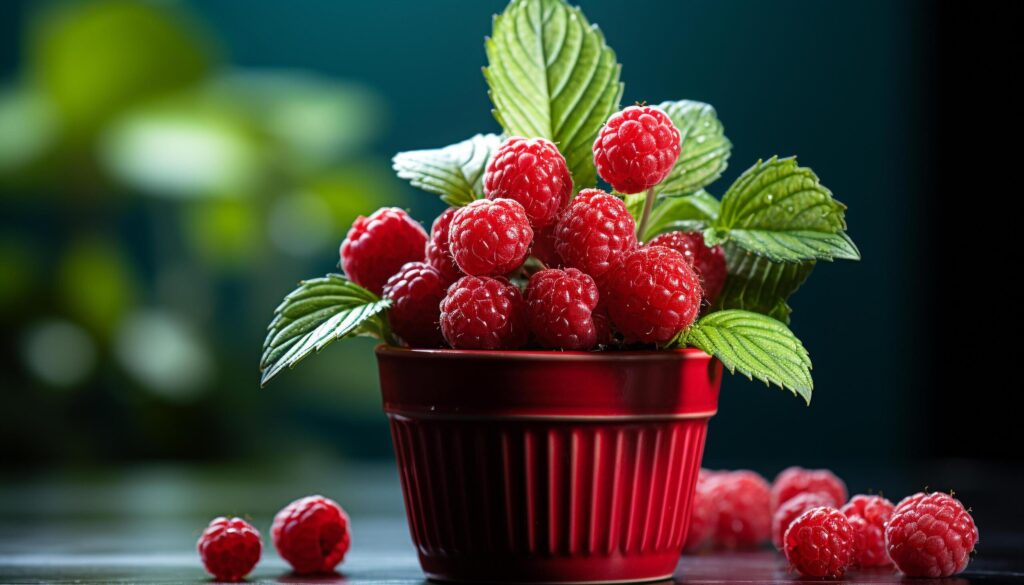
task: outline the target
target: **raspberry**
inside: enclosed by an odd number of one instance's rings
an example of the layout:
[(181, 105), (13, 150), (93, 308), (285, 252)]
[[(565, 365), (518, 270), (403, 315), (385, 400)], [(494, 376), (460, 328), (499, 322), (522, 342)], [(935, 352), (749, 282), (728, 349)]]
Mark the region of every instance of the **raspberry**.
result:
[(535, 229), (533, 246), (530, 253), (548, 268), (556, 268), (561, 267), (563, 263), (556, 250), (555, 230), (557, 223)]
[(718, 516), (714, 532), (714, 542), (717, 547), (728, 549), (739, 549), (755, 547), (770, 537), (771, 526), (770, 493), (769, 484), (758, 474), (751, 471), (741, 470), (717, 474), (712, 480), (709, 488), (711, 497), (717, 509)]
[(784, 552), (787, 559), (795, 570), (803, 576), (841, 578), (853, 561), (854, 549), (854, 540), (853, 529), (845, 515), (834, 507), (819, 507), (810, 509), (794, 520), (784, 534)]
[(809, 509), (825, 506), (835, 507), (834, 499), (826, 493), (808, 492), (789, 499), (774, 511), (772, 521), (772, 541), (777, 550), (783, 550), (783, 537), (786, 530), (793, 521)]
[(666, 247), (656, 246), (637, 249), (626, 256), (613, 278), (608, 279), (605, 289), (609, 313), (613, 324), (622, 333), (627, 341), (637, 341), (647, 343), (660, 343), (668, 341), (693, 322), (699, 312), (701, 300), (701, 287), (697, 275), (680, 252)]
[(205, 569), (219, 581), (240, 581), (252, 570), (260, 559), (262, 547), (259, 532), (250, 524), (243, 519), (219, 517), (211, 521), (198, 540), (197, 548)]
[(406, 264), (388, 280), (384, 287), (383, 296), (392, 300), (392, 304), (388, 312), (388, 320), (393, 331), (411, 347), (424, 348), (440, 347), (444, 345), (444, 340), (439, 327), (440, 303), (445, 296), (448, 283), (436, 268), (423, 262), (411, 262)]
[(659, 109), (648, 106), (630, 106), (610, 117), (600, 132), (593, 146), (594, 160), (598, 174), (618, 192), (626, 194), (641, 192), (659, 183), (668, 175), (680, 154), (681, 142), (680, 133), (668, 116)]
[(451, 255), (449, 244), (449, 228), (457, 208), (447, 208), (433, 222), (425, 253), (426, 260), (442, 274), (447, 282), (453, 282), (464, 275), (455, 263)]
[(559, 257), (568, 266), (580, 269), (597, 279), (617, 263), (623, 254), (637, 248), (636, 224), (622, 200), (597, 189), (585, 189), (578, 194), (561, 217), (555, 230), (555, 248)]
[(528, 330), (526, 307), (519, 289), (503, 278), (466, 276), (453, 284), (441, 304), (441, 328), (445, 339), (452, 348), (459, 349), (508, 350), (518, 348), (526, 343)]
[(386, 280), (407, 262), (423, 260), (427, 236), (423, 228), (404, 211), (397, 208), (380, 208), (368, 217), (358, 216), (340, 247), (341, 266), (351, 280), (380, 296)]
[(450, 247), (451, 253), (458, 267), (468, 275), (481, 276), (496, 276), (505, 274), (519, 267), (528, 255), (533, 238), (533, 232), (524, 208), (520, 203), (511, 199), (485, 199), (475, 201), (456, 212), (449, 229)]
[(351, 544), (348, 516), (336, 502), (322, 496), (314, 495), (294, 501), (278, 512), (274, 519), (271, 531), (274, 544), (280, 556), (288, 562), (298, 574), (330, 573), (342, 561)]
[(545, 349), (579, 350), (590, 350), (597, 344), (597, 331), (593, 315), (599, 298), (597, 285), (590, 276), (573, 267), (565, 270), (552, 269), (542, 270), (531, 276), (526, 292), (527, 308), (530, 330), (539, 344)]
[(701, 232), (686, 232), (674, 231), (657, 236), (647, 243), (648, 246), (663, 246), (677, 250), (685, 256), (700, 278), (705, 299), (709, 305), (716, 301), (724, 286), (727, 274), (726, 259), (724, 251), (721, 246), (708, 247), (705, 243)]
[(892, 564), (885, 547), (885, 527), (894, 509), (892, 502), (880, 496), (855, 495), (841, 510), (848, 518), (854, 530), (855, 555), (854, 564), (861, 567), (870, 567), (887, 566)]
[(978, 530), (971, 515), (958, 500), (949, 495), (937, 492), (928, 494), (918, 493), (904, 500), (897, 505), (885, 529), (886, 546), (890, 557), (900, 571), (910, 577), (947, 577), (965, 570), (979, 537)]
[(832, 472), (824, 469), (814, 470), (794, 466), (786, 469), (779, 473), (775, 479), (772, 488), (772, 494), (773, 508), (776, 508), (789, 499), (801, 493), (810, 492), (824, 492), (832, 497), (837, 507), (846, 503), (847, 493), (845, 483)]
[(701, 469), (697, 481), (685, 547), (686, 551), (692, 552), (702, 549), (711, 542), (718, 519), (718, 511), (714, 501), (711, 496), (711, 489), (714, 479), (719, 473), (705, 469)]
[(556, 219), (558, 212), (566, 206), (572, 193), (572, 182), (565, 159), (552, 142), (542, 138), (529, 139), (520, 137), (511, 137), (504, 142), (494, 155), (484, 174), (484, 191), (488, 199), (505, 198), (513, 199), (522, 204), (534, 228), (551, 224)]

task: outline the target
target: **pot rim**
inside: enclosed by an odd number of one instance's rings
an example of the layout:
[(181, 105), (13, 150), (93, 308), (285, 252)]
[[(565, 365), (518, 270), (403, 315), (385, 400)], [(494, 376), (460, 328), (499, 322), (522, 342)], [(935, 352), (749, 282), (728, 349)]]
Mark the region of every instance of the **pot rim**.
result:
[(695, 359), (711, 359), (710, 355), (699, 349), (693, 348), (652, 350), (614, 351), (597, 352), (592, 351), (524, 350), (470, 350), (448, 349), (416, 349), (380, 344), (375, 349), (376, 353), (422, 359), (499, 359), (509, 361), (536, 361), (587, 362), (612, 361), (673, 361)]

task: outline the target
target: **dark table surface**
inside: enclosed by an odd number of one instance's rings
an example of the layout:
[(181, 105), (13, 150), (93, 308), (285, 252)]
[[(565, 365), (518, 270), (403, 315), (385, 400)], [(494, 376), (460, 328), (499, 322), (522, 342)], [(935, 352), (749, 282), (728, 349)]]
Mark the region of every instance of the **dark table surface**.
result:
[[(397, 478), (389, 467), (339, 469), (328, 473), (205, 470), (201, 471), (167, 468), (149, 469), (105, 475), (77, 475), (0, 481), (0, 583), (209, 583), (193, 546), (206, 521), (218, 514), (248, 515), (264, 536), (264, 557), (248, 580), (253, 583), (350, 583), (424, 583), (401, 511)], [(354, 544), (338, 575), (309, 580), (293, 576), (269, 544), (269, 525), (275, 510), (295, 497), (321, 491), (342, 503), (351, 514)], [(785, 560), (773, 551), (683, 556), (674, 579), (678, 583), (784, 583), (803, 582), (787, 569)], [(1024, 582), (1024, 538), (1010, 533), (989, 535), (983, 530), (980, 552), (965, 573), (941, 583)], [(850, 572), (846, 582), (897, 583), (902, 579), (890, 570)], [(339, 486), (330, 491), (323, 486)]]

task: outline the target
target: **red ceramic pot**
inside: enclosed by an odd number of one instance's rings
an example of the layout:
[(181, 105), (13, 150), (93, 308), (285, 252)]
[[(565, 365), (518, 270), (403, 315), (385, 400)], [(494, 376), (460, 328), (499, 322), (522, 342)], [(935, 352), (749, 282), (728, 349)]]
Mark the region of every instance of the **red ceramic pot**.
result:
[(422, 567), (430, 578), (482, 582), (611, 582), (660, 580), (672, 576), (685, 542), (689, 516), (709, 419), (716, 411), (722, 364), (697, 350), (597, 353), (572, 352), (412, 350), (379, 346), (377, 352), (384, 408), (389, 417), (411, 533)]

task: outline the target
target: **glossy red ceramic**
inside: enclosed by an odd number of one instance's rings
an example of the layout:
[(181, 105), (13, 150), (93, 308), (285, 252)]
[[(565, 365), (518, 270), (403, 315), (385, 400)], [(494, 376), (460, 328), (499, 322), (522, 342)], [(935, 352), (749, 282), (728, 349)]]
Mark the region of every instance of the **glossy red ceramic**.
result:
[(414, 350), (380, 347), (377, 351), (384, 408), (389, 416), (410, 529), (423, 568), (430, 578), (457, 581), (520, 583), (554, 582), (567, 583), (646, 581), (668, 578), (674, 572), (683, 546), (709, 418), (716, 412), (722, 365), (698, 350), (605, 353)]

